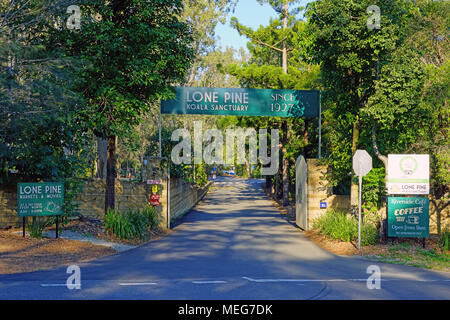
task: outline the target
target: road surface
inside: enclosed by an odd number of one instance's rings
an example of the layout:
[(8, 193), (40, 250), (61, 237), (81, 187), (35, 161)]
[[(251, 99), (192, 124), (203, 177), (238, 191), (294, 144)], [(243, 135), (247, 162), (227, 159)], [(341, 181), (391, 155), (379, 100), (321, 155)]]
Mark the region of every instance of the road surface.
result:
[[(67, 266), (38, 272), (0, 276), (0, 299), (222, 299), (370, 299), (450, 299), (450, 273), (438, 272), (405, 266), (393, 265), (370, 261), (357, 257), (342, 257), (334, 255), (318, 247), (305, 237), (298, 228), (287, 222), (279, 212), (265, 196), (261, 188), (262, 180), (246, 180), (232, 177), (218, 179), (210, 193), (174, 227), (173, 232), (165, 237), (128, 251), (79, 265), (81, 272), (81, 289), (67, 289)], [(367, 268), (372, 265), (379, 266), (381, 273), (380, 289), (369, 289), (367, 285)]]

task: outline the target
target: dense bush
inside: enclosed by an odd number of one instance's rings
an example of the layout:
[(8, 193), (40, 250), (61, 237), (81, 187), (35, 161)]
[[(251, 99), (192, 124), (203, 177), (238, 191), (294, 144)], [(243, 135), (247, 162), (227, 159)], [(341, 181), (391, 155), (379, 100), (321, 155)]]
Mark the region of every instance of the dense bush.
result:
[(367, 175), (363, 177), (362, 192), (363, 203), (362, 204), (362, 208), (370, 211), (375, 212), (382, 207), (385, 197), (385, 188), (386, 190), (385, 181), (385, 177), (386, 173), (384, 167), (380, 168), (373, 168)]
[(157, 229), (161, 220), (160, 216), (153, 207), (147, 207), (142, 210), (132, 211), (134, 210), (128, 210), (122, 213), (116, 210), (109, 210), (105, 216), (105, 229), (111, 231), (121, 239), (125, 239), (129, 240), (134, 239), (144, 239), (150, 229)]
[(444, 251), (448, 251), (450, 248), (450, 229), (447, 228), (447, 229), (442, 232), (441, 233), (439, 237), (439, 245)]
[[(317, 230), (321, 234), (326, 235), (333, 239), (350, 242), (358, 239), (358, 220), (344, 212), (334, 210), (330, 210), (324, 215), (316, 219), (313, 223), (313, 228)], [(376, 225), (372, 222), (364, 222), (361, 227), (361, 245), (365, 245), (376, 244), (378, 239), (378, 233)]]

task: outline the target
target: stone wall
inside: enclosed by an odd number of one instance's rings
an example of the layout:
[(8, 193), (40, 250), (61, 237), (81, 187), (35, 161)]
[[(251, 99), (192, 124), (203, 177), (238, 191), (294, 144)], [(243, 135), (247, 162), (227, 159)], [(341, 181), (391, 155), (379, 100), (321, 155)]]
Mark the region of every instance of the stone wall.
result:
[(7, 186), (0, 189), (0, 228), (12, 226), (22, 226), (22, 218), (19, 218), (17, 212), (17, 186)]
[(171, 221), (174, 221), (180, 218), (192, 208), (197, 202), (201, 200), (208, 191), (212, 182), (210, 182), (205, 186), (203, 188), (199, 188), (191, 185), (191, 184), (180, 179), (175, 180), (171, 180), (171, 189), (170, 193), (171, 197), (170, 208)]
[[(80, 215), (87, 217), (99, 219), (103, 219), (104, 215), (105, 195), (106, 181), (101, 179), (92, 179), (84, 182), (82, 190), (75, 198), (74, 203), (78, 206), (76, 212)], [(171, 188), (170, 192), (171, 202), (171, 220), (175, 220), (179, 218), (187, 212), (206, 194), (209, 189), (210, 183), (206, 186), (202, 188), (194, 187), (187, 182), (177, 179), (171, 179)], [(152, 190), (144, 183), (140, 183), (123, 180), (116, 180), (115, 189), (115, 198), (116, 208), (122, 212), (128, 209), (138, 210), (144, 208), (148, 202), (148, 193)], [(12, 226), (19, 227), (22, 223), (22, 219), (17, 216), (17, 187), (11, 186), (0, 191), (0, 228)], [(160, 201), (160, 205), (156, 208), (163, 218), (162, 227), (167, 227), (167, 194), (166, 181), (163, 179), (163, 186)]]
[[(319, 164), (319, 159), (307, 159), (308, 181), (307, 180), (308, 186), (308, 229), (312, 228), (312, 221), (330, 209), (336, 209), (345, 211), (350, 209), (350, 196), (342, 195), (336, 195), (332, 194), (332, 188), (325, 186), (329, 183), (325, 178), (325, 174), (327, 170), (327, 166)], [(324, 201), (327, 205), (327, 209), (320, 208), (320, 203)]]

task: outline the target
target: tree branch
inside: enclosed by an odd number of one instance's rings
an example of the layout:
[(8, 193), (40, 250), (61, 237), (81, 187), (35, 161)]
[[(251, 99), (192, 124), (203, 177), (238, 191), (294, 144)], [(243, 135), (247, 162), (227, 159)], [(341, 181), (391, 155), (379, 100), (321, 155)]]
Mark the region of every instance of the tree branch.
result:
[(279, 52), (283, 52), (283, 50), (279, 48), (273, 46), (269, 44), (263, 42), (257, 39), (251, 39), (262, 45), (270, 48)]
[(388, 158), (380, 153), (377, 145), (376, 138), (376, 123), (374, 123), (372, 127), (372, 142), (375, 155), (382, 161), (385, 166), (385, 167), (387, 171), (388, 165)]

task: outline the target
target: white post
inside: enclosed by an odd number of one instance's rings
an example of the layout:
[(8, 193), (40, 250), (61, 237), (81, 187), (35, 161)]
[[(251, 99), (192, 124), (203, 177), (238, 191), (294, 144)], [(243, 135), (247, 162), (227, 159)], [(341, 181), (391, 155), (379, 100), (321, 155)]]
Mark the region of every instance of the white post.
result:
[(167, 228), (170, 229), (170, 218), (171, 220), (170, 213), (170, 160), (168, 157), (168, 164), (167, 162), (168, 167), (167, 184)]
[(362, 175), (359, 175), (359, 210), (358, 229), (358, 250), (360, 250), (361, 240), (361, 213), (362, 195)]
[(161, 140), (161, 104), (160, 104), (159, 121), (159, 125), (158, 129), (159, 135), (159, 155), (160, 159), (162, 157)]

